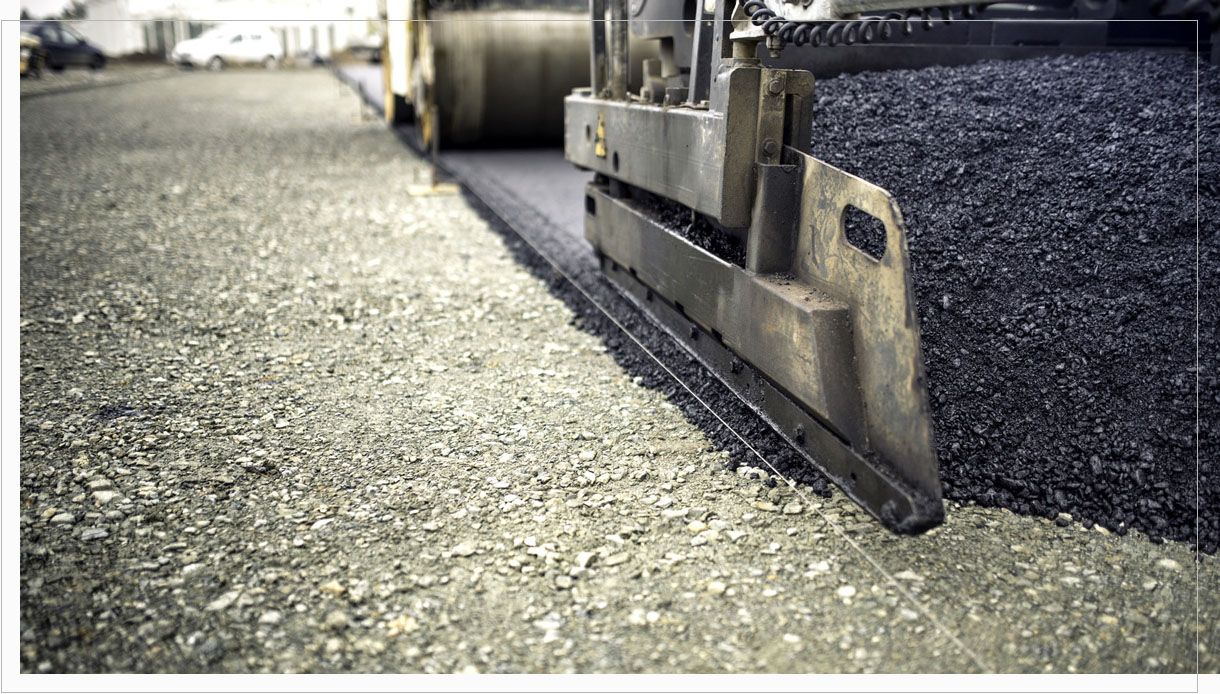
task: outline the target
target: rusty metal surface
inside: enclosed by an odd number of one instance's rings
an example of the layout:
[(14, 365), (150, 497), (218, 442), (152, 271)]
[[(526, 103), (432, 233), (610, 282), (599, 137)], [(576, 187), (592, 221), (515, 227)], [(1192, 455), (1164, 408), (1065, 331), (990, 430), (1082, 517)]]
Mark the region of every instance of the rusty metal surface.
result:
[[(859, 420), (859, 389), (842, 371), (852, 363), (849, 307), (820, 291), (772, 276), (749, 273), (649, 221), (648, 213), (628, 200), (617, 201), (603, 195), (596, 198), (597, 212), (590, 239), (598, 251), (629, 267), (641, 281), (670, 301), (681, 306), (683, 314), (709, 331), (718, 331), (726, 345), (775, 379), (784, 382), (795, 396), (816, 412), (854, 412), (856, 416), (838, 418), (852, 428)], [(864, 431), (851, 431), (856, 439), (863, 438)]]
[[(593, 98), (585, 94), (569, 96), (566, 101), (565, 152), (569, 160), (580, 166), (644, 188), (718, 218), (724, 214), (724, 186), (727, 181), (747, 175), (752, 161), (744, 158), (733, 159), (726, 154), (723, 118), (713, 112), (682, 108), (672, 109), (640, 103), (617, 102)], [(741, 225), (745, 217), (733, 221)]]
[(757, 164), (778, 162), (781, 144), (808, 138), (813, 84), (807, 72), (731, 66), (715, 77), (710, 108), (668, 107), (631, 100), (597, 99), (584, 90), (565, 99), (566, 119), (564, 130), (565, 156), (577, 165), (645, 189), (705, 213), (729, 227), (744, 227), (750, 224)]
[[(878, 382), (921, 365), (902, 362), (903, 352), (891, 336), (875, 343), (871, 317), (907, 306), (891, 300), (886, 291), (861, 292), (850, 282), (834, 288), (844, 299), (821, 290), (823, 281), (812, 274), (804, 281), (786, 273), (758, 274), (717, 257), (662, 227), (645, 207), (627, 198), (615, 198), (606, 185), (591, 184), (587, 189), (586, 235), (598, 252), (604, 272), (645, 311), (849, 495), (890, 528), (900, 532), (915, 532), (939, 523), (943, 515), (934, 457), (930, 448), (912, 460), (891, 458), (870, 446), (876, 421), (889, 428), (905, 424), (886, 419), (904, 411), (913, 393), (878, 393)], [(804, 234), (821, 244), (843, 234), (839, 228)], [(903, 274), (875, 268), (863, 274), (888, 273), (882, 284), (906, 278)], [(862, 192), (850, 181), (833, 183), (856, 198)], [(801, 204), (817, 214), (822, 201), (810, 199)], [(867, 382), (858, 375), (860, 364), (872, 364)], [(917, 442), (920, 424), (926, 428), (927, 422), (913, 422)], [(926, 409), (926, 394), (913, 407)], [(815, 175), (827, 176), (816, 160)], [(918, 358), (917, 330), (913, 335)], [(844, 261), (831, 259), (832, 268)], [(841, 250), (860, 253), (849, 246)]]
[[(795, 258), (790, 272), (799, 280), (824, 288), (852, 305), (852, 327), (855, 344), (857, 377), (864, 402), (867, 439), (863, 444), (866, 454), (874, 454), (907, 482), (939, 498), (940, 490), (916, 314), (911, 289), (905, 225), (894, 199), (881, 188), (802, 153), (789, 150), (803, 164), (803, 180)], [(843, 219), (850, 205), (884, 222), (886, 237), (884, 254), (877, 260), (849, 243), (845, 237)]]

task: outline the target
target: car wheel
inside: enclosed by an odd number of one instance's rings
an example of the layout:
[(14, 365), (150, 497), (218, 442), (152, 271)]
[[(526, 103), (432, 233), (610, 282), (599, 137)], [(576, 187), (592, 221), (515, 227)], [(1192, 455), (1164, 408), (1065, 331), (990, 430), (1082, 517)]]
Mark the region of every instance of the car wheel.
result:
[(273, 55), (268, 55), (263, 59), (262, 64), (264, 68), (270, 70), (277, 69), (279, 65), (278, 61)]
[(212, 56), (207, 62), (207, 67), (209, 70), (218, 71), (224, 69), (225, 63), (221, 57), (217, 56)]
[(106, 62), (104, 56), (100, 55), (96, 55), (92, 60), (89, 65), (90, 69), (96, 71), (104, 68)]

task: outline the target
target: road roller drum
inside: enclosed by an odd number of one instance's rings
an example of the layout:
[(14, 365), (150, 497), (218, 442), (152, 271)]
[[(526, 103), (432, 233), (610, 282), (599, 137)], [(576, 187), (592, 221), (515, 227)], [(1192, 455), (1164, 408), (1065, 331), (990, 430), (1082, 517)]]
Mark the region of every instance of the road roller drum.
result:
[(574, 87), (586, 84), (589, 78), (589, 36), (587, 11), (560, 9), (505, 9), (487, 10), (432, 11), (421, 35), (419, 59), (416, 63), (416, 86), (436, 108), (436, 122), (428, 112), (421, 115), (420, 135), (427, 142), (438, 129), (442, 146), (456, 146), (510, 141), (514, 143), (560, 140), (563, 130), (563, 99)]
[[(543, 3), (421, 3), (410, 1), (387, 5), (387, 59), (384, 63), (386, 119), (396, 124), (416, 120), (415, 134), (422, 148), (429, 148), (436, 133), (442, 146), (560, 143), (563, 135), (563, 99), (574, 89), (590, 83), (589, 9), (586, 2), (568, 0)], [(633, 88), (642, 85), (642, 61), (658, 56), (655, 41), (631, 40)]]

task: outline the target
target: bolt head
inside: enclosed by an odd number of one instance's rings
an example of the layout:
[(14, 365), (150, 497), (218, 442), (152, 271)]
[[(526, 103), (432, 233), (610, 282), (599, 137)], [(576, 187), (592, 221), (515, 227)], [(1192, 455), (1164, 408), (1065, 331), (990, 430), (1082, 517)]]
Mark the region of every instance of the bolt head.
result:
[(773, 139), (769, 138), (764, 141), (762, 146), (762, 150), (765, 155), (769, 157), (774, 156), (778, 153), (779, 149), (778, 143)]
[(774, 78), (768, 82), (768, 92), (773, 96), (778, 96), (784, 91), (784, 82), (778, 78)]

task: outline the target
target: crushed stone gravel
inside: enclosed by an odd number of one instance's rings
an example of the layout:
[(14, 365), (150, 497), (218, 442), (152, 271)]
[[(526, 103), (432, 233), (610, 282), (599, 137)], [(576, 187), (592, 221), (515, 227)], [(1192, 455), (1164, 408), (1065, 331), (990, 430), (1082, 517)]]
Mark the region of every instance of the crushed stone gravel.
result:
[(404, 191), (428, 170), (324, 73), (196, 73), (22, 103), (21, 288), (21, 667), (24, 672), (781, 672), (972, 671), (980, 665), (852, 550), (844, 535), (867, 547), (927, 609), (997, 670), (1193, 672), (1197, 653), (1215, 670), (1214, 605), (1195, 622), (1193, 567), (1213, 593), (1220, 574), (1210, 556), (1195, 565), (1190, 550), (954, 503), (945, 527), (915, 539), (889, 536), (841, 496), (766, 485), (760, 469), (735, 469), (660, 391), (644, 388), (614, 363), (600, 339), (570, 327), (578, 317), (514, 259), (515, 251), (458, 197), (408, 197)]

